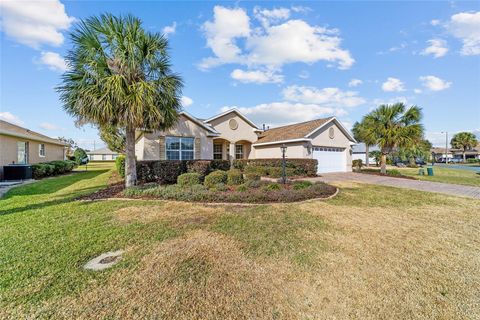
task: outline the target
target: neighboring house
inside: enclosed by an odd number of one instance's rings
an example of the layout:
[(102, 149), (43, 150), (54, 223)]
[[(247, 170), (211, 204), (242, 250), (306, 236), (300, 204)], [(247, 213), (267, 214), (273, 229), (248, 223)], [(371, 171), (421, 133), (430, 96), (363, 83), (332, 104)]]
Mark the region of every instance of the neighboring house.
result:
[(268, 130), (262, 130), (244, 115), (236, 109), (232, 109), (205, 120), (196, 118), (185, 112), (180, 113), (178, 124), (170, 130), (162, 131), (150, 131), (138, 130), (136, 134), (136, 155), (138, 160), (179, 160), (202, 159), (221, 159), (226, 160), (241, 159), (282, 158), (282, 153), (280, 148), (283, 144), (287, 147), (286, 158), (312, 158), (318, 160), (318, 173), (351, 171), (351, 163), (352, 159), (351, 146), (356, 143), (349, 131), (334, 117), (320, 119), (273, 128)]
[[(352, 160), (356, 160), (360, 159), (365, 165), (366, 161), (366, 147), (364, 143), (358, 143), (352, 147)], [(380, 149), (375, 145), (371, 146), (369, 146), (369, 152), (376, 151), (380, 151)], [(375, 164), (375, 158), (370, 155), (369, 160), (369, 164)]]
[(105, 148), (95, 150), (86, 152), (90, 161), (114, 161), (119, 155), (119, 153), (109, 150), (111, 149)]
[(32, 164), (57, 160), (65, 160), (66, 144), (61, 141), (10, 123), (0, 119), (0, 179), (3, 179), (3, 166), (11, 164)]
[[(448, 151), (448, 159), (457, 159), (463, 161), (463, 149), (449, 148)], [(480, 143), (478, 143), (477, 146), (465, 152), (466, 158), (467, 159), (480, 159)], [(445, 154), (445, 148), (441, 148), (436, 147), (431, 149), (431, 152), (434, 157), (436, 161), (444, 161), (446, 155)]]

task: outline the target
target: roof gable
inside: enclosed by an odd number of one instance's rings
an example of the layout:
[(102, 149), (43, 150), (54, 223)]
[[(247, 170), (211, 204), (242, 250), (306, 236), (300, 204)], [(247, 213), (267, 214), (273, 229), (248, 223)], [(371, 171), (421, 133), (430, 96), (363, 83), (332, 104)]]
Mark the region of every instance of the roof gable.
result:
[(57, 139), (52, 138), (36, 132), (30, 130), (8, 122), (0, 119), (0, 134), (2, 134), (10, 136), (19, 137), (24, 139), (37, 141), (54, 144), (64, 146), (67, 144)]
[(255, 129), (258, 130), (260, 130), (259, 129), (255, 123), (254, 123), (243, 114), (237, 109), (235, 108), (233, 108), (226, 111), (215, 116), (205, 120), (204, 122), (208, 123), (219, 118), (229, 114), (231, 113), (235, 113), (246, 122)]

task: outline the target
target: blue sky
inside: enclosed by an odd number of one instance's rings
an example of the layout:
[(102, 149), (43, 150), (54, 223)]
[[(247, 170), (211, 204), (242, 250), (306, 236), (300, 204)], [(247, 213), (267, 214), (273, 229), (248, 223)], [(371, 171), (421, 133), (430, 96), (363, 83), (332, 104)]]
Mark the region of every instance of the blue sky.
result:
[(81, 146), (92, 149), (94, 140), (97, 147), (103, 144), (92, 127), (75, 128), (73, 119), (65, 114), (54, 89), (65, 67), (63, 56), (70, 47), (68, 33), (75, 21), (106, 12), (117, 14), (132, 14), (142, 19), (145, 28), (153, 32), (164, 32), (169, 40), (173, 67), (184, 79), (184, 109), (197, 117), (209, 117), (230, 107), (237, 107), (258, 124), (276, 125), (336, 115), (348, 127), (377, 105), (399, 101), (423, 107), (427, 136), (436, 146), (444, 143), (443, 130), (452, 133), (466, 130), (480, 134), (480, 2), (427, 1), (423, 2), (358, 1), (320, 2), (203, 2), (105, 1), (71, 2), (62, 1), (34, 2), (5, 0), (0, 3), (1, 29), (1, 52), (0, 117), (53, 137), (64, 136), (74, 138)]

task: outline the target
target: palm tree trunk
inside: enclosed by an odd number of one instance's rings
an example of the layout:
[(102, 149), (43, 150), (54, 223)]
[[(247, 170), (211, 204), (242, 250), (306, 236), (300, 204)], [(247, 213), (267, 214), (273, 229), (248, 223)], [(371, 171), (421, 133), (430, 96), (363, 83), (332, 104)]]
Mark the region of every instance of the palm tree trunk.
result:
[(126, 127), (126, 152), (125, 175), (125, 183), (126, 187), (130, 187), (135, 185), (137, 181), (136, 163), (135, 154), (135, 128), (131, 127)]
[(464, 148), (463, 153), (463, 161), (465, 164), (466, 160), (466, 151)]
[(366, 150), (366, 159), (365, 164), (366, 162), (366, 167), (369, 167), (369, 145), (367, 144), (365, 144)]
[(386, 168), (387, 154), (383, 153), (382, 152), (381, 159), (381, 172), (382, 174), (386, 174)]

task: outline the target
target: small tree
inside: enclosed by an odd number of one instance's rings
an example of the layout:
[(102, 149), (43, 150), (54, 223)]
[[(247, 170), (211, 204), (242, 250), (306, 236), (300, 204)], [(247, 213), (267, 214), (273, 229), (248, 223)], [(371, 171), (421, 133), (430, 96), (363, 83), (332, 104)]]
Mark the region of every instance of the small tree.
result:
[(370, 156), (369, 147), (376, 144), (376, 138), (374, 133), (372, 130), (374, 125), (369, 124), (367, 119), (363, 118), (361, 123), (356, 121), (352, 129), (352, 132), (356, 140), (365, 144), (365, 148), (366, 156), (365, 163), (366, 167), (369, 167), (369, 158)]
[(380, 149), (381, 153), (381, 172), (386, 175), (386, 168), (387, 156), (396, 148), (401, 148), (409, 146), (418, 141), (423, 137), (423, 127), (421, 123), (422, 116), (420, 107), (414, 106), (407, 109), (403, 103), (397, 103), (392, 105), (381, 105), (375, 110), (365, 116), (363, 120), (371, 126), (371, 133)]
[(126, 147), (126, 142), (125, 131), (121, 128), (116, 127), (108, 125), (99, 128), (99, 133), (100, 137), (107, 145), (109, 149), (118, 153), (125, 153)]
[(81, 164), (83, 159), (88, 158), (88, 157), (84, 149), (80, 148), (77, 148), (74, 152), (75, 161), (77, 164)]
[(473, 148), (477, 145), (478, 141), (476, 137), (473, 133), (467, 132), (461, 132), (456, 134), (455, 134), (451, 140), (451, 144), (452, 148), (455, 148), (462, 149), (463, 157), (463, 162), (466, 162), (466, 151)]
[(376, 163), (377, 168), (380, 162), (381, 156), (381, 152), (377, 150), (373, 150), (375, 151), (371, 151), (370, 154), (374, 159)]
[(77, 144), (73, 139), (64, 137), (58, 137), (59, 140), (63, 142), (67, 145), (66, 156), (69, 157), (73, 156), (73, 150), (77, 148)]

